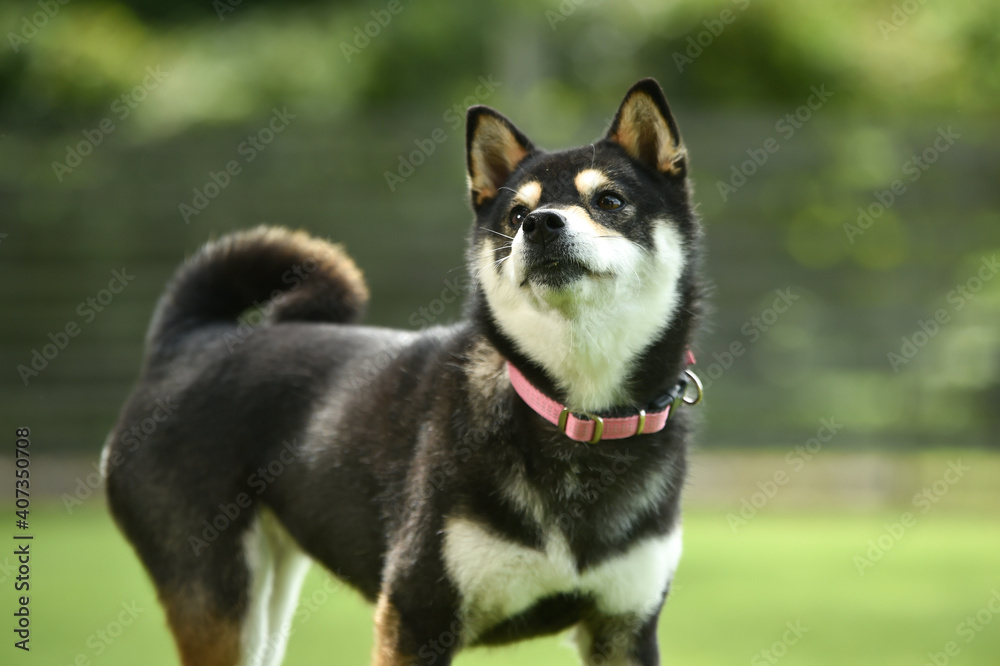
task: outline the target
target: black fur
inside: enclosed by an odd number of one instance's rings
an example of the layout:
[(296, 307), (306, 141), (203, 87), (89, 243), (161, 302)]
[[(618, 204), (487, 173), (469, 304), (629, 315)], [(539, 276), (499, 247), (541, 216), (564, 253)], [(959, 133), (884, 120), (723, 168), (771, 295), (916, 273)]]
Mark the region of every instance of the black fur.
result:
[[(385, 664), (449, 664), (454, 650), (437, 639), (454, 629), (462, 594), (447, 572), (441, 549), (446, 517), (465, 515), (512, 542), (542, 550), (545, 538), (539, 524), (503, 494), (514, 473), (522, 474), (538, 494), (546, 516), (562, 531), (581, 572), (622, 553), (645, 536), (666, 533), (677, 524), (689, 426), (684, 410), (672, 417), (662, 432), (589, 446), (572, 442), (523, 403), (507, 384), (496, 393), (483, 392), (482, 355), (511, 360), (541, 390), (565, 402), (556, 380), (502, 332), (475, 276), (475, 249), (503, 242), (490, 231), (512, 235), (506, 220), (512, 192), (501, 189), (478, 201), (469, 254), (473, 286), (460, 324), (411, 333), (355, 325), (368, 295), (350, 259), (321, 242), (275, 230), (255, 230), (211, 244), (181, 268), (154, 316), (145, 368), (110, 437), (107, 458), (109, 500), (115, 518), (135, 548), (165, 600), (181, 598), (205, 612), (238, 621), (247, 613), (249, 571), (241, 539), (261, 507), (273, 512), (302, 549), (373, 602), (383, 594), (398, 617), (397, 661), (376, 661)], [(628, 381), (630, 402), (615, 408), (623, 412), (649, 405), (677, 384), (697, 325), (700, 293), (697, 277), (700, 234), (685, 174), (659, 171), (648, 153), (633, 157), (609, 137), (582, 148), (556, 153), (540, 152), (501, 114), (478, 106), (469, 111), (470, 155), (478, 121), (490, 117), (506, 125), (527, 155), (507, 174), (502, 164), (494, 174), (514, 189), (526, 176), (542, 181), (547, 203), (578, 203), (572, 174), (595, 165), (610, 173), (630, 197), (632, 216), (604, 222), (643, 245), (652, 243), (643, 221), (652, 216), (669, 218), (685, 241), (686, 261), (675, 318), (647, 346)], [(540, 599), (536, 606), (484, 630), (473, 642), (497, 644), (557, 631), (577, 623), (600, 628), (613, 620), (600, 616), (591, 597), (570, 593)], [(631, 664), (657, 663), (656, 614), (628, 630)], [(634, 494), (656, 475), (670, 491), (654, 507), (634, 516)], [(134, 430), (166, 398), (177, 407), (153, 432), (137, 435)], [(646, 81), (632, 89), (653, 98), (678, 143), (677, 127), (655, 82)], [(266, 322), (252, 330), (240, 326), (237, 317), (259, 307)], [(206, 530), (222, 512), (226, 528)]]

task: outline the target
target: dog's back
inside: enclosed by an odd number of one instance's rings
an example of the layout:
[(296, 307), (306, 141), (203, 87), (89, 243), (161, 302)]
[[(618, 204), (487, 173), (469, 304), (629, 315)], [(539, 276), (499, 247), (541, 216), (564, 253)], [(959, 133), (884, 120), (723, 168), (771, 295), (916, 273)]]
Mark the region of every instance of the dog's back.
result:
[[(147, 353), (142, 376), (109, 437), (103, 461), (111, 510), (155, 581), (186, 664), (233, 664), (240, 652), (240, 631), (262, 563), (249, 542), (260, 533), (278, 561), (284, 540), (275, 523), (249, 530), (257, 518), (260, 497), (273, 492), (277, 481), (300, 454), (293, 439), (307, 421), (317, 395), (325, 393), (344, 359), (393, 342), (378, 335), (349, 335), (354, 327), (341, 326), (360, 318), (368, 296), (360, 271), (338, 247), (299, 233), (270, 228), (260, 228), (227, 237), (202, 249), (178, 271), (156, 309), (147, 339)], [(238, 318), (247, 313), (269, 324), (252, 329)], [(369, 566), (377, 570), (378, 544), (373, 544), (364, 555), (375, 555)]]

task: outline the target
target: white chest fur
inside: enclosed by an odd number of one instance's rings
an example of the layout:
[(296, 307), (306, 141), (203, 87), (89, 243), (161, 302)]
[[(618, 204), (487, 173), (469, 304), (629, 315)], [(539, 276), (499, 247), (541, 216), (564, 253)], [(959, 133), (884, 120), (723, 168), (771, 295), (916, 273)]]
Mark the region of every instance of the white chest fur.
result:
[(463, 638), (470, 642), (481, 630), (529, 609), (535, 602), (554, 594), (575, 592), (592, 596), (601, 612), (611, 615), (633, 614), (646, 618), (656, 610), (677, 567), (681, 555), (682, 531), (679, 525), (669, 534), (639, 541), (625, 552), (581, 573), (562, 533), (554, 529), (548, 533), (544, 552), (503, 539), (477, 522), (464, 518), (449, 518), (446, 525), (443, 552), (447, 571), (461, 592), (463, 617), (467, 633)]

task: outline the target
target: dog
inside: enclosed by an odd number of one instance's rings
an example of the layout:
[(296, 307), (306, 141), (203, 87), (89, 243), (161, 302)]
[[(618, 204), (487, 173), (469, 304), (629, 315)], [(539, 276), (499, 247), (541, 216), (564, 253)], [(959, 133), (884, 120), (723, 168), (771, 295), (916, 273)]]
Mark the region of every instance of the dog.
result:
[[(689, 366), (703, 301), (699, 265), (702, 230), (692, 204), (687, 153), (659, 84), (646, 78), (629, 89), (603, 139), (559, 153), (540, 150), (501, 113), (481, 105), (467, 109), (467, 170), (474, 220), (467, 251), (469, 286), (462, 319), (452, 326), (403, 331), (359, 325), (369, 295), (361, 273), (342, 248), (298, 231), (265, 227), (234, 233), (206, 245), (178, 269), (154, 311), (140, 377), (102, 452), (110, 510), (156, 586), (183, 664), (189, 666), (276, 665), (283, 657), (303, 578), (312, 559), (375, 604), (372, 664), (379, 666), (447, 665), (462, 647), (503, 644), (573, 628), (582, 663), (650, 666), (659, 663), (656, 624), (681, 555), (680, 497), (693, 418), (685, 405), (701, 398), (700, 384)], [(149, 421), (167, 403), (170, 415)]]

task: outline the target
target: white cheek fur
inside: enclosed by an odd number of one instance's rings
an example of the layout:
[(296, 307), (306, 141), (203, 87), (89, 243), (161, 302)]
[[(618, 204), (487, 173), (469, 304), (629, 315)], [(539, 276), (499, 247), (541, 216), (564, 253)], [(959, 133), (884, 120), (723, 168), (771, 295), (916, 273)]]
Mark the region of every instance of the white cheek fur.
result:
[(605, 237), (591, 224), (572, 214), (567, 215), (569, 232), (581, 259), (602, 276), (583, 278), (560, 290), (531, 284), (523, 286), (525, 270), (522, 258), (525, 242), (520, 231), (515, 236), (509, 258), (496, 270), (489, 266), (496, 260), (487, 247), (480, 254), (480, 278), (489, 304), (502, 331), (514, 341), (520, 351), (544, 367), (568, 397), (569, 408), (579, 411), (602, 411), (629, 401), (624, 384), (641, 352), (669, 325), (679, 299), (679, 281), (685, 266), (684, 240), (669, 221), (654, 221), (653, 246), (646, 252), (622, 236)]

